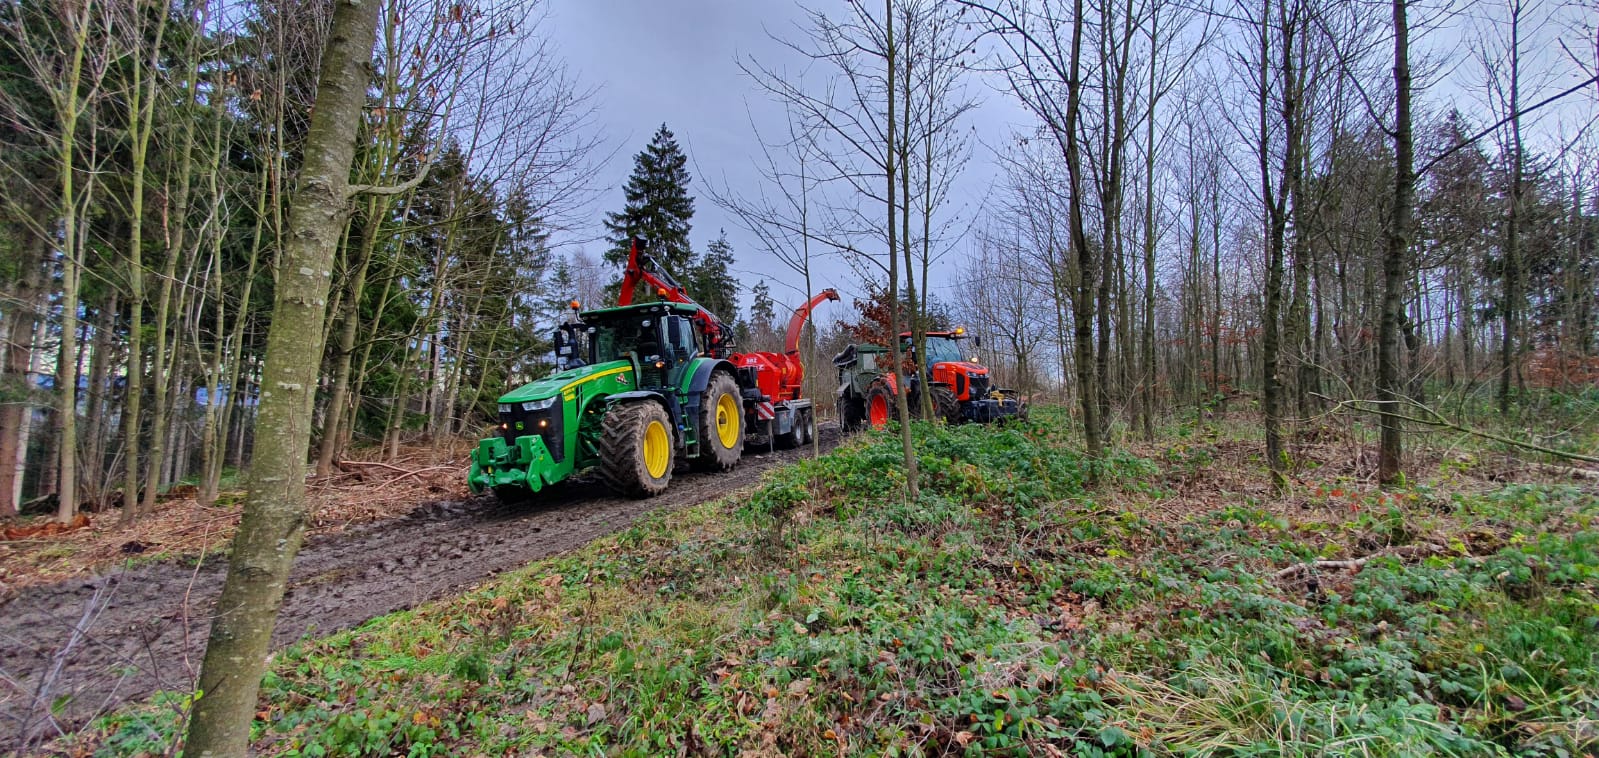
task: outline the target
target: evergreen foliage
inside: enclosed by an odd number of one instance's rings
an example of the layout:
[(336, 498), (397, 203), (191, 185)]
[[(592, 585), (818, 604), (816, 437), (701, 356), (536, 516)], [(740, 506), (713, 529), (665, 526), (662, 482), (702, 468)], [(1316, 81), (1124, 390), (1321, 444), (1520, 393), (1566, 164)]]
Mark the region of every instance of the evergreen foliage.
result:
[(614, 265), (625, 265), (631, 238), (638, 237), (648, 241), (650, 254), (676, 277), (686, 274), (694, 264), (694, 254), (689, 239), (695, 200), (687, 190), (691, 177), (686, 168), (687, 159), (679, 147), (672, 132), (663, 123), (644, 150), (635, 156), (633, 172), (624, 188), (625, 204), (622, 211), (608, 214), (605, 224), (610, 236), (611, 247), (604, 253), (604, 261)]
[(692, 298), (728, 323), (737, 322), (739, 315), (738, 296), (739, 286), (731, 270), (734, 259), (733, 250), (724, 232), (709, 245), (703, 255), (692, 261), (682, 283), (688, 290)]

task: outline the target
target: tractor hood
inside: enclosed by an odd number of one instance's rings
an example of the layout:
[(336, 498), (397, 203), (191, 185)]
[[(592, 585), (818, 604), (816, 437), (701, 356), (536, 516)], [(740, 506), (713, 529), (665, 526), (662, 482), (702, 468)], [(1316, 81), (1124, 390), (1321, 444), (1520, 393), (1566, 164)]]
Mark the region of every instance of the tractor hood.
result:
[(945, 370), (958, 372), (970, 376), (983, 376), (988, 374), (988, 369), (980, 364), (976, 363), (961, 361), (947, 361), (934, 364), (932, 368), (935, 370)]
[(632, 371), (632, 363), (627, 360), (618, 360), (609, 362), (566, 370), (524, 385), (500, 397), (498, 403), (511, 403), (541, 400), (555, 396), (565, 390), (602, 377)]

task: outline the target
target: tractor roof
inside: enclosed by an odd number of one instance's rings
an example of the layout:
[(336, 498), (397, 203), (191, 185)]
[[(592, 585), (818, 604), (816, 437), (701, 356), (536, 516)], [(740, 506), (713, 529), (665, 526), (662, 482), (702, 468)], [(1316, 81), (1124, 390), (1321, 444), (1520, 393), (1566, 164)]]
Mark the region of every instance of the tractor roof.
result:
[(647, 303), (637, 304), (585, 311), (579, 314), (582, 319), (598, 319), (602, 320), (619, 316), (640, 313), (658, 313), (670, 315), (693, 316), (699, 312), (698, 307), (690, 304), (675, 303), (660, 301)]
[[(939, 337), (955, 339), (965, 339), (968, 335), (964, 328), (958, 328), (957, 330), (951, 331), (932, 331), (926, 332), (926, 337)], [(911, 332), (902, 332), (900, 336), (902, 340), (910, 339), (913, 336)]]

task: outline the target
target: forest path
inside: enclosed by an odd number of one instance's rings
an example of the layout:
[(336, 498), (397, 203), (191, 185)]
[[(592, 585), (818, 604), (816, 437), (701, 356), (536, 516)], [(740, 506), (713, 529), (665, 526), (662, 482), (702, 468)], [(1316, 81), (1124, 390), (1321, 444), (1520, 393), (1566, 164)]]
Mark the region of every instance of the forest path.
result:
[[(529, 505), (502, 505), (492, 496), (421, 504), (404, 517), (362, 525), (336, 535), (310, 539), (297, 556), (273, 639), (275, 650), (306, 636), (327, 635), (382, 615), (450, 595), (484, 579), (619, 531), (652, 511), (698, 505), (755, 483), (764, 471), (808, 455), (809, 445), (797, 450), (750, 451), (736, 469), (725, 474), (691, 473), (680, 467), (666, 493), (646, 501), (617, 497), (591, 476), (550, 488)], [(226, 561), (215, 557), (196, 567), (193, 561), (167, 561), (114, 571), (87, 581), (81, 579), (28, 588), (0, 607), (0, 750), (16, 748), (18, 740), (48, 738), (81, 725), (121, 704), (163, 690), (192, 691), (209, 629), (207, 616), (224, 580)], [(842, 439), (835, 424), (817, 429), (824, 451)], [(53, 726), (47, 717), (53, 703), (59, 703)]]

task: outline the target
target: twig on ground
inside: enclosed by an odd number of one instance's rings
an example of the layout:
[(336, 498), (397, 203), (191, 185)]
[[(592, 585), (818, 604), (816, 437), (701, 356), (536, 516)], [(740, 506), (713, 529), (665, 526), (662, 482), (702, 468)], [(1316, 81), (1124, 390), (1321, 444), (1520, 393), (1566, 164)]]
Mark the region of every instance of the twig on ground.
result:
[(384, 468), (403, 474), (414, 473), (410, 470), (382, 462), (370, 461), (363, 461), (341, 460), (335, 464), (341, 467), (348, 466), (368, 466)]
[(1411, 559), (1445, 553), (1443, 546), (1424, 542), (1423, 544), (1401, 546), (1387, 549), (1360, 558), (1336, 560), (1319, 560), (1308, 563), (1294, 564), (1276, 572), (1276, 577), (1280, 579), (1291, 577), (1300, 573), (1319, 569), (1336, 570), (1358, 569), (1374, 558), (1387, 557), (1397, 557)]
[(1585, 469), (1538, 463), (1532, 463), (1533, 467), (1540, 472), (1557, 475), (1599, 481), (1599, 470)]
[[(68, 638), (52, 656), (49, 668), (40, 678), (32, 699), (23, 718), (21, 731), (23, 746), (27, 746), (35, 736), (34, 732), (42, 727), (54, 727), (57, 736), (66, 733), (51, 711), (52, 695), (74, 650), (88, 638), (88, 631), (100, 614), (109, 604), (108, 587), (114, 586), (110, 581), (99, 585), (85, 604), (84, 612), (77, 623), (73, 625)], [(42, 715), (42, 723), (35, 725), (34, 718)]]
[(404, 480), (427, 472), (457, 468), (456, 466), (450, 465), (437, 465), (415, 470), (381, 483), (379, 486), (388, 486)]

